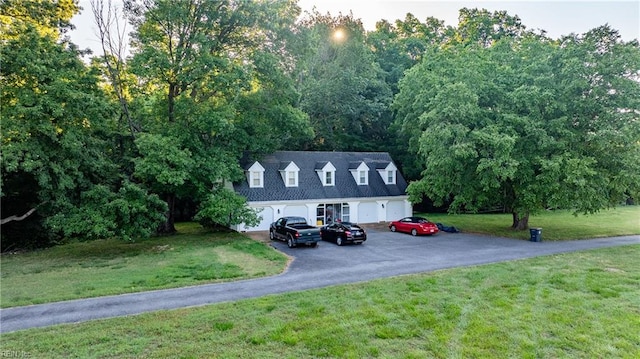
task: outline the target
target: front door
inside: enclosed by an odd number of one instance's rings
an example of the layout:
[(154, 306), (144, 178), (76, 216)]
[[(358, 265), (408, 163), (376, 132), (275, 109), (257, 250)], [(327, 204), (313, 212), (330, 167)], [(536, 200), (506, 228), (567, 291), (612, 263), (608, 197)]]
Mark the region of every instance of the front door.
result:
[(336, 222), (347, 222), (350, 220), (350, 216), (349, 205), (346, 203), (326, 203), (318, 205), (316, 210), (317, 216), (317, 225), (321, 226)]

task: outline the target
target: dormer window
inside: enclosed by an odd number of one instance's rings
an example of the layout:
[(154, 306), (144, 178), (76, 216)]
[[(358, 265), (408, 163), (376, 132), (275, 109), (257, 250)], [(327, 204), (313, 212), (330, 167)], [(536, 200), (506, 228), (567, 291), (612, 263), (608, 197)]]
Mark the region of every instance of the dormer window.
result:
[(368, 179), (369, 167), (363, 162), (354, 162), (350, 164), (349, 169), (354, 179), (358, 185), (368, 185)]
[(363, 185), (366, 184), (366, 171), (362, 170), (360, 170), (359, 172), (358, 170), (359, 175), (358, 182), (359, 185)]
[(261, 174), (263, 173), (257, 171), (253, 171), (252, 173), (251, 171), (251, 179), (252, 183), (251, 187), (263, 187), (262, 184), (262, 178)]
[(284, 183), (286, 187), (298, 187), (299, 171), (299, 167), (293, 162), (282, 162), (279, 170)]
[(336, 169), (331, 162), (316, 162), (315, 170), (318, 175), (320, 180), (324, 186), (335, 186), (335, 173)]
[(390, 163), (383, 164), (377, 167), (378, 172), (385, 183), (385, 184), (390, 185), (396, 184), (397, 176), (397, 169), (395, 165), (393, 163), (389, 162)]
[(264, 188), (264, 173), (265, 169), (261, 166), (259, 162), (255, 161), (253, 165), (247, 168), (247, 179), (250, 188)]
[(292, 187), (297, 185), (297, 179), (296, 172), (294, 171), (287, 171), (287, 185), (288, 187)]

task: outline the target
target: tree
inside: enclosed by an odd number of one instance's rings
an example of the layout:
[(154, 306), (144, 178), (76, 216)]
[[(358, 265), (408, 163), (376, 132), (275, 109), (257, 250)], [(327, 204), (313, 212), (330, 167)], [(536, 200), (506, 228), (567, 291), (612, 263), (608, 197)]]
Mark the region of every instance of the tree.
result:
[(135, 139), (135, 134), (139, 129), (139, 124), (135, 123), (129, 110), (130, 96), (130, 88), (128, 78), (129, 73), (126, 66), (125, 55), (127, 47), (125, 42), (126, 34), (126, 24), (121, 24), (120, 20), (121, 10), (114, 5), (111, 0), (107, 0), (106, 5), (104, 0), (91, 0), (91, 7), (97, 29), (102, 49), (102, 57), (99, 63), (104, 65), (104, 72), (112, 90), (120, 105), (121, 114), (120, 118), (125, 120), (132, 139)]
[(361, 23), (351, 15), (334, 17), (315, 12), (298, 25), (296, 36), (292, 45), (292, 52), (297, 55), (294, 76), (296, 80), (296, 87), (300, 93), (299, 107), (310, 116), (316, 137), (311, 149), (322, 150), (363, 151), (379, 150), (385, 144), (388, 135), (387, 128), (391, 120), (388, 110), (391, 99), (391, 92), (384, 80), (384, 73), (376, 63), (372, 52), (365, 42), (365, 33)]
[(283, 34), (292, 26), (299, 9), (290, 2), (280, 1), (266, 3), (240, 0), (214, 1), (201, 0), (185, 1), (149, 0), (125, 1), (125, 10), (135, 30), (131, 33), (133, 53), (128, 65), (147, 91), (133, 100), (132, 111), (146, 136), (140, 135), (136, 142), (140, 155), (135, 161), (134, 177), (162, 196), (168, 205), (166, 219), (159, 232), (174, 233), (174, 202), (182, 197), (202, 202), (201, 211), (210, 206), (223, 206), (215, 201), (205, 201), (213, 193), (219, 193), (226, 182), (240, 178), (239, 158), (272, 151), (286, 139), (293, 142), (304, 141), (304, 135), (310, 136), (307, 117), (293, 106), (296, 96), (292, 84), (285, 76), (285, 62), (280, 60)]
[(532, 33), (519, 38), (504, 38), (491, 44), (463, 45), (433, 52), (419, 65), (408, 71), (394, 104), (398, 112), (397, 122), (410, 139), (409, 148), (421, 159), (424, 166), (421, 179), (408, 187), (412, 201), (418, 201), (425, 195), (440, 204), (451, 200), (450, 211), (471, 211), (498, 206), (513, 214), (512, 228), (527, 229), (529, 215), (544, 209), (566, 208), (587, 213), (620, 203), (628, 196), (637, 196), (640, 189), (640, 60), (640, 51), (637, 41), (622, 43), (616, 31), (605, 26), (593, 30), (582, 36), (568, 36), (557, 42)]
[(248, 227), (252, 227), (258, 225), (260, 221), (256, 210), (246, 206), (245, 199), (231, 190), (225, 188), (221, 188), (213, 193), (209, 194), (201, 204), (201, 208), (194, 219), (200, 222), (203, 226), (210, 227), (222, 226), (228, 229), (231, 225), (243, 223)]
[(459, 12), (459, 23), (454, 36), (450, 42), (453, 44), (473, 44), (485, 47), (489, 47), (496, 42), (502, 39), (509, 38), (513, 39), (520, 38), (527, 33), (526, 28), (521, 22), (518, 16), (511, 16), (505, 11), (495, 11), (492, 13), (485, 9), (476, 9), (462, 8)]
[[(443, 21), (429, 16), (424, 22), (419, 21), (414, 15), (408, 13), (403, 20), (396, 20), (394, 25), (384, 20), (376, 23), (376, 30), (367, 34), (367, 42), (372, 47), (375, 60), (384, 72), (387, 85), (391, 90), (394, 96), (399, 92), (398, 85), (407, 70), (419, 63), (435, 49), (442, 47), (451, 42), (454, 36), (455, 29), (449, 26), (445, 26)], [(388, 132), (395, 134), (386, 139), (384, 148), (391, 152), (393, 156), (402, 168), (403, 173), (407, 179), (414, 179), (419, 178), (420, 174), (419, 166), (414, 155), (408, 152), (406, 144), (409, 139), (398, 129), (393, 120), (393, 111), (388, 111), (384, 113), (392, 119), (384, 120), (388, 127)]]
[[(116, 232), (102, 231), (97, 224), (105, 220), (99, 216), (74, 216), (69, 213), (86, 213), (92, 208), (103, 217), (106, 212), (87, 199), (96, 193), (109, 194), (109, 203), (116, 205), (119, 199), (135, 197), (140, 201), (126, 204), (131, 207), (142, 203), (143, 210), (128, 211), (129, 218), (122, 212), (116, 225), (120, 235), (135, 237), (146, 232), (156, 216), (154, 198), (124, 182), (109, 155), (110, 122), (113, 108), (98, 85), (98, 74), (84, 65), (80, 58), (80, 51), (62, 35), (69, 26), (68, 21), (77, 9), (74, 2), (62, 0), (58, 2), (43, 2), (42, 7), (36, 6), (37, 2), (6, 2), (2, 4), (3, 15), (1, 72), (2, 158), (2, 211), (5, 218), (3, 222), (3, 249), (11, 245), (22, 247), (46, 245), (64, 235), (91, 238), (117, 234)], [(81, 226), (83, 231), (73, 230)]]
[(56, 39), (74, 27), (70, 22), (71, 18), (79, 11), (78, 0), (34, 0), (30, 1), (14, 0), (4, 0), (0, 5), (0, 23), (2, 27), (3, 39), (15, 39), (20, 36), (20, 29), (30, 29), (36, 32), (43, 37), (48, 37)]

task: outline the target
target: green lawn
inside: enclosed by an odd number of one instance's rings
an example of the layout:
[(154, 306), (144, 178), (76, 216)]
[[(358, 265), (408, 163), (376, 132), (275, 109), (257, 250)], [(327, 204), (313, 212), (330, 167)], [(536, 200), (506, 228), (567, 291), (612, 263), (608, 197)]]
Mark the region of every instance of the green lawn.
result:
[(640, 245), (578, 252), (481, 266), (445, 270), (428, 274), (412, 275), (213, 305), (24, 331), (2, 335), (2, 350), (35, 358), (170, 358), (514, 358), (640, 358)]
[[(132, 243), (115, 240), (105, 240), (73, 243), (33, 252), (17, 254), (3, 254), (1, 258), (0, 307), (8, 307), (106, 295), (118, 294), (272, 275), (280, 273), (286, 267), (287, 257), (270, 247), (252, 240), (241, 234), (223, 233), (212, 234), (204, 230), (196, 223), (182, 223), (177, 225), (180, 234), (168, 237), (157, 237)], [(627, 206), (601, 212), (597, 215), (576, 217), (565, 211), (548, 212), (531, 218), (531, 225), (543, 227), (542, 240), (553, 240), (636, 234), (640, 234), (640, 206)], [(464, 231), (528, 239), (529, 231), (513, 231), (509, 229), (511, 216), (502, 214), (468, 215), (426, 214), (433, 221), (456, 226)]]
[[(596, 214), (575, 216), (569, 211), (549, 211), (531, 216), (529, 222), (530, 227), (542, 228), (542, 240), (565, 240), (640, 234), (640, 206), (623, 206), (612, 209), (603, 210)], [(526, 239), (530, 237), (529, 231), (515, 231), (510, 228), (512, 221), (511, 214), (461, 214), (451, 215), (440, 213), (429, 214), (418, 213), (415, 215), (423, 215), (433, 222), (438, 222), (451, 226), (455, 226), (464, 232), (473, 233), (478, 233), (515, 238)]]
[(28, 253), (1, 255), (1, 270), (0, 303), (2, 307), (8, 307), (149, 290), (274, 275), (283, 271), (288, 260), (286, 256), (272, 248), (237, 233), (208, 233), (195, 223), (185, 223), (176, 225), (180, 234), (168, 237), (158, 237), (131, 243), (115, 239), (73, 243)]

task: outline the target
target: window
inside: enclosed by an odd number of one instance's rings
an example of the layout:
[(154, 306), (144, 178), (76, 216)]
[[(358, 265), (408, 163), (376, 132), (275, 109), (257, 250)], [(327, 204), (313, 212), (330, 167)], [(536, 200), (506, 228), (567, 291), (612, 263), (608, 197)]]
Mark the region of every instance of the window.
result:
[(350, 222), (350, 211), (348, 203), (343, 203), (342, 206), (342, 221), (345, 222)]
[(317, 162), (315, 166), (315, 170), (317, 174), (319, 179), (323, 186), (335, 186), (335, 173), (336, 169), (331, 162), (322, 162)]
[(261, 172), (255, 171), (254, 170), (251, 174), (253, 187), (262, 187), (261, 180)]
[(296, 186), (296, 172), (294, 171), (289, 171), (287, 172), (288, 186)]
[(357, 185), (368, 185), (370, 168), (363, 162), (351, 162), (349, 166), (349, 170), (352, 174), (353, 178)]
[(265, 169), (257, 161), (253, 165), (246, 170), (247, 178), (248, 183), (250, 188), (264, 188), (264, 173)]
[(385, 166), (378, 166), (377, 170), (381, 178), (387, 186), (388, 185), (392, 185), (396, 184), (397, 180), (397, 167), (391, 162), (387, 162), (389, 163), (383, 164)]
[(325, 224), (326, 223), (325, 216), (325, 208), (324, 204), (321, 204), (317, 206), (317, 220), (316, 224), (317, 226), (321, 226)]
[(285, 187), (298, 187), (299, 177), (299, 169), (298, 165), (297, 167), (294, 162), (282, 162), (279, 171), (281, 175)]

